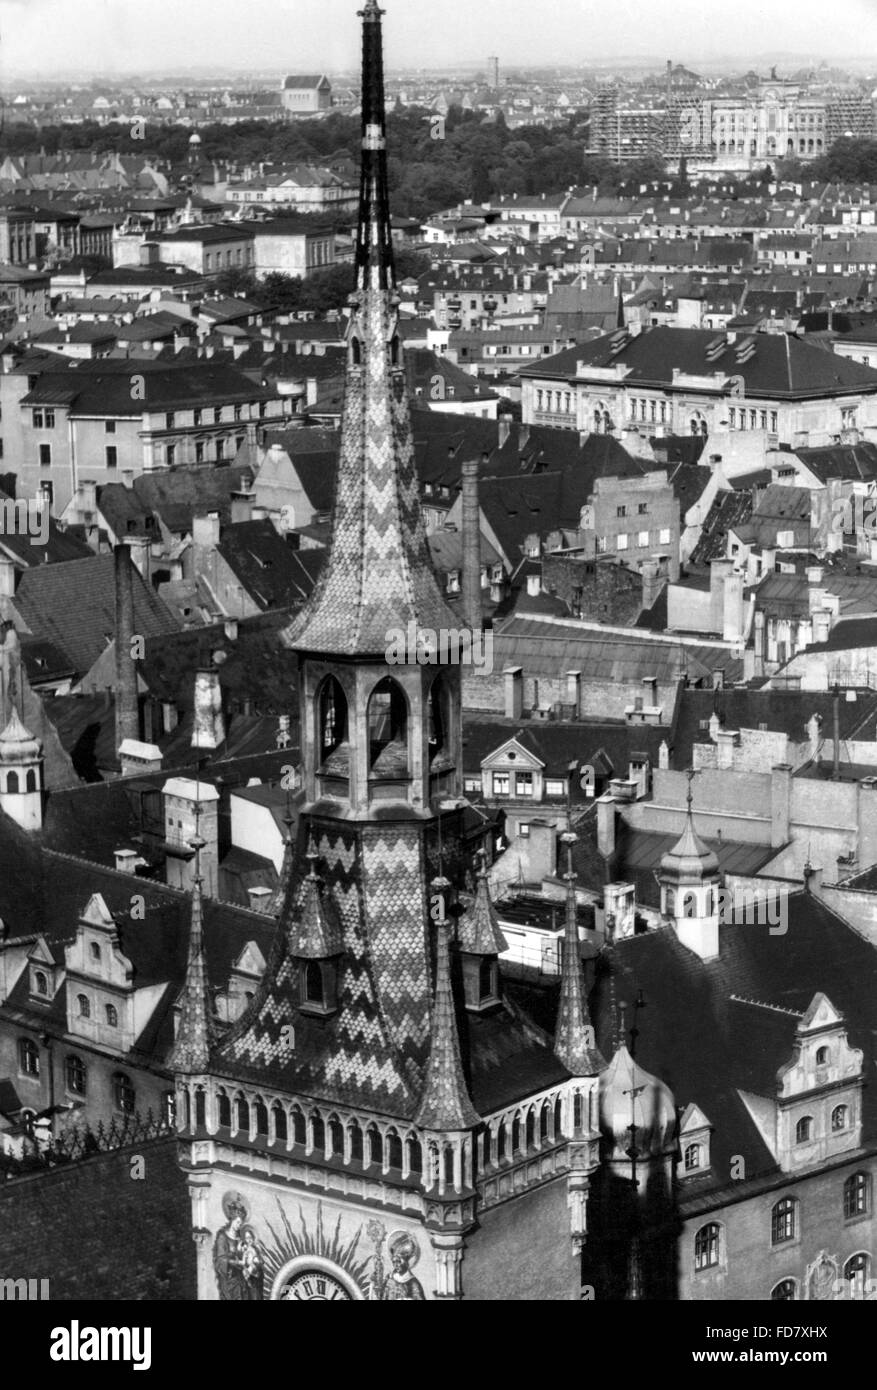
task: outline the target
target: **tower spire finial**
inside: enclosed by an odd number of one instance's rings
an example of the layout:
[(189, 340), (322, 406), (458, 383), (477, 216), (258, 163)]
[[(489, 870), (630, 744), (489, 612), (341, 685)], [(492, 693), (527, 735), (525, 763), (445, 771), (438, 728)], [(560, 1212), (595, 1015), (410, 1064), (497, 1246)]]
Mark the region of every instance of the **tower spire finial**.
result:
[(186, 1074), (195, 1074), (206, 1070), (215, 1034), (213, 1022), (203, 938), (203, 904), (200, 854), (206, 843), (197, 831), (197, 812), (196, 808), (196, 831), (190, 843), (195, 852), (195, 869), (190, 924), (188, 960), (178, 1030), (170, 1062), (172, 1070)]
[(386, 143), (386, 121), (383, 66), (381, 20), (383, 13), (375, 0), (368, 0), (359, 15), (363, 22), (360, 200), (355, 264), (358, 289), (393, 289), (395, 277), (389, 209)]
[(448, 937), (449, 923), (441, 922), (436, 925), (437, 940), (435, 993), (431, 1023), (431, 1042), (422, 1096), (415, 1122), (423, 1128), (438, 1131), (461, 1131), (473, 1128), (480, 1119), (470, 1099), (463, 1074), (451, 982)]
[(572, 860), (572, 849), (578, 838), (569, 828), (560, 838), (567, 851), (565, 927), (560, 998), (554, 1044), (555, 1055), (573, 1075), (584, 1076), (594, 1075), (604, 1067), (605, 1063), (596, 1045), (594, 1030), (589, 1017), (581, 962), (577, 920), (576, 881)]

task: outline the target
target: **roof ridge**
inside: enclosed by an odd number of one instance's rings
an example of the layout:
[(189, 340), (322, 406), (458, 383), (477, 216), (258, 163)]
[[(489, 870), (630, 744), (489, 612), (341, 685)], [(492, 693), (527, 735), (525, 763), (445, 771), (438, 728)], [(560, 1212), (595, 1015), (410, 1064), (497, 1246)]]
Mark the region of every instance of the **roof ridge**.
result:
[(804, 1012), (791, 1009), (775, 1004), (769, 1002), (743, 996), (732, 993), (729, 997), (731, 1002), (738, 1002), (800, 1019), (804, 1017)]

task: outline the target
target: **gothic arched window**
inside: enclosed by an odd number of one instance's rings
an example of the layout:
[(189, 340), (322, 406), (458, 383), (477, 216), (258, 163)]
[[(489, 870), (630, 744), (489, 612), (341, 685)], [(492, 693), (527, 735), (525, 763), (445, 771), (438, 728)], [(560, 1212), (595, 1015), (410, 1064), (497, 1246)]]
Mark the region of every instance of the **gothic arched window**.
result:
[(330, 676), (323, 682), (318, 694), (318, 737), (319, 743), (317, 755), (318, 762), (325, 760), (347, 737), (347, 701), (340, 683), (334, 676)]
[(407, 729), (408, 707), (406, 698), (400, 686), (391, 678), (385, 677), (376, 685), (369, 699), (367, 717), (369, 748), (369, 767), (372, 772), (390, 777), (408, 774), (408, 761)]

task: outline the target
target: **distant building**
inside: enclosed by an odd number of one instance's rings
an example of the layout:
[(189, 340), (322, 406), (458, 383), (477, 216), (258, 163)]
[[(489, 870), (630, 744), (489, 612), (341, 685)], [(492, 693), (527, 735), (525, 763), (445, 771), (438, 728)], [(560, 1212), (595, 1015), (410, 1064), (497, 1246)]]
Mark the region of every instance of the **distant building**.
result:
[(289, 75), (284, 78), (281, 90), (282, 105), (290, 114), (303, 115), (315, 114), (332, 108), (331, 85), (325, 75)]

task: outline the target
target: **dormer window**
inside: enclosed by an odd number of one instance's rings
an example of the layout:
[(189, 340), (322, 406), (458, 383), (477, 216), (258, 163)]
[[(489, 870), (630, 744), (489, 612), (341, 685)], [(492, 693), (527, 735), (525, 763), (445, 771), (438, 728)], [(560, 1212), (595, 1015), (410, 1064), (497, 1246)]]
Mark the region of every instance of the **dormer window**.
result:
[(334, 960), (308, 960), (302, 964), (300, 975), (300, 1008), (302, 1012), (316, 1016), (326, 1016), (334, 1012), (337, 1007), (337, 972)]
[(684, 1167), (686, 1172), (690, 1172), (701, 1168), (702, 1164), (702, 1149), (700, 1144), (693, 1143), (686, 1146), (684, 1152)]
[(47, 974), (41, 970), (37, 970), (33, 972), (33, 993), (42, 997), (49, 997), (49, 984)]

